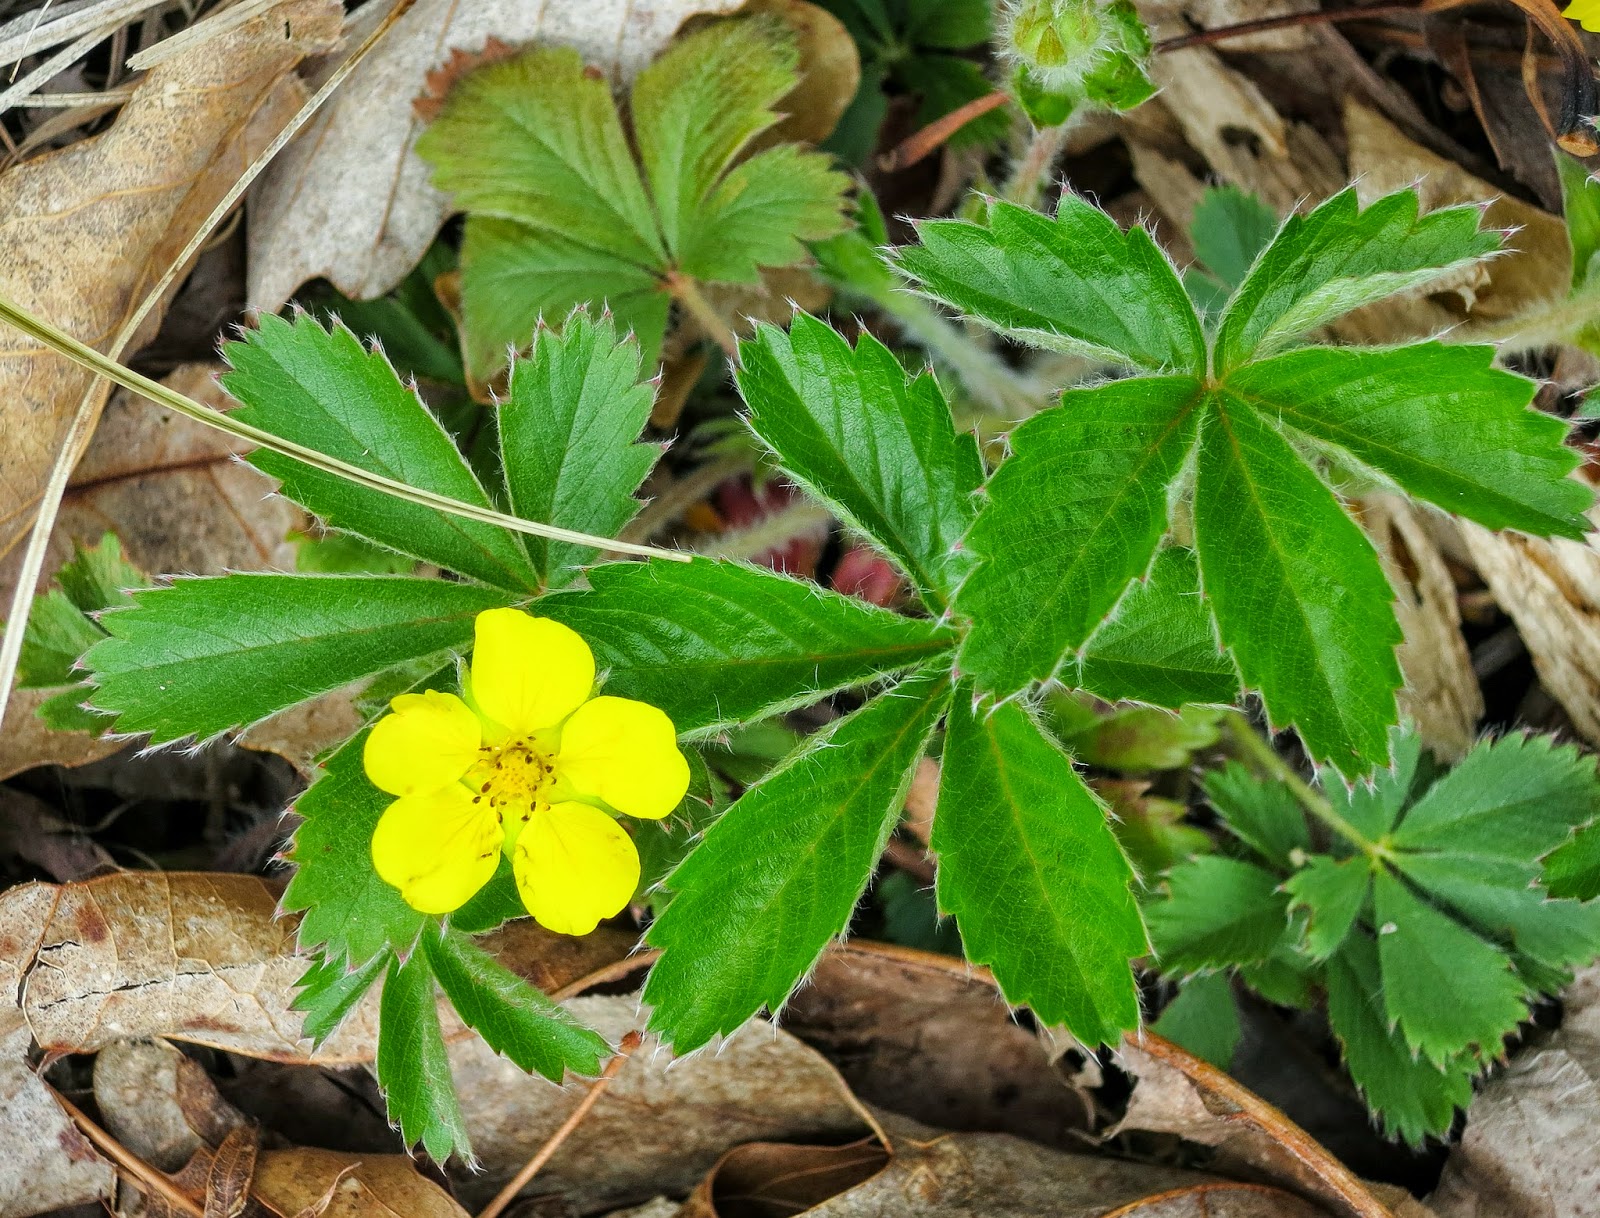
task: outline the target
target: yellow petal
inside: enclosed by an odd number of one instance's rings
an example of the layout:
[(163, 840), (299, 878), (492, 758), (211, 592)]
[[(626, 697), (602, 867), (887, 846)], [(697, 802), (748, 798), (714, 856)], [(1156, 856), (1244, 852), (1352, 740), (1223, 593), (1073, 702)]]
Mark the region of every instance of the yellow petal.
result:
[(446, 914), (462, 906), (495, 874), (504, 834), (496, 817), (483, 803), (473, 803), (472, 793), (458, 783), (438, 791), (401, 798), (389, 806), (378, 823), (371, 845), (374, 868), (384, 881), (399, 889), (407, 903), (423, 913)]
[(593, 931), (600, 920), (617, 915), (626, 905), (638, 886), (640, 867), (637, 851), (628, 834), (606, 813), (583, 803), (566, 802), (537, 807), (512, 852), (514, 876), (525, 907), (544, 928), (564, 934), (583, 935)]
[(403, 797), (442, 789), (460, 779), (477, 759), (482, 733), (476, 716), (458, 696), (429, 690), (422, 694), (404, 694), (391, 700), (392, 713), (379, 720), (367, 738), (362, 758), (368, 777), (380, 790)]
[(484, 611), (477, 616), (470, 678), (475, 701), (484, 715), (517, 737), (555, 725), (579, 707), (589, 696), (595, 680), (595, 663), (589, 647), (575, 631), (550, 619), (535, 618), (517, 609), (501, 608)]
[(559, 755), (554, 759), (556, 780), (575, 793), (601, 800), (621, 813), (640, 818), (657, 819), (668, 815), (682, 800), (689, 785), (689, 767), (676, 742), (675, 728), (666, 714), (650, 704), (617, 697), (600, 696), (581, 706), (563, 726)]
[(1575, 0), (1561, 13), (1565, 17), (1578, 21), (1583, 29), (1590, 32), (1600, 32), (1600, 0)]

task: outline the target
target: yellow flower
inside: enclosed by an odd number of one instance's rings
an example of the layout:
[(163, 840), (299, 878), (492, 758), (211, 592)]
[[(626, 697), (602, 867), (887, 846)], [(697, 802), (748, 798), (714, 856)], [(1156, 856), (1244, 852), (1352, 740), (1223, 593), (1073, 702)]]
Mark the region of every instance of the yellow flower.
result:
[(616, 697), (592, 697), (596, 664), (581, 636), (560, 623), (512, 609), (494, 609), (478, 614), (470, 672), (461, 697), (436, 691), (398, 696), (367, 738), (363, 761), (368, 778), (380, 789), (398, 797), (384, 813), (371, 840), (375, 871), (420, 912), (443, 915), (462, 906), (494, 875), (501, 850), (510, 858), (522, 902), (539, 923), (563, 934), (584, 935), (625, 906), (638, 885), (638, 853), (616, 814), (657, 820), (674, 810), (686, 793), (690, 774), (668, 715), (652, 705)]
[(1563, 12), (1563, 16), (1579, 22), (1582, 28), (1587, 31), (1600, 33), (1600, 0), (1574, 0)]

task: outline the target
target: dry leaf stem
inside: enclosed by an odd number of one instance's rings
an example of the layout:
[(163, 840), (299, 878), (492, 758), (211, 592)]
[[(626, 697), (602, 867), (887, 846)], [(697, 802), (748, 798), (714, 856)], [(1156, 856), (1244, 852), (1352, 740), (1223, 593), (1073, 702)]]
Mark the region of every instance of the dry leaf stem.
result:
[(173, 1185), (169, 1178), (131, 1152), (57, 1091), (50, 1087), (51, 1093), (84, 1136), (110, 1159), (117, 1172), (142, 1191), (158, 1195), (171, 1207), (194, 1218), (207, 1218), (204, 1208)]
[(497, 1218), (542, 1168), (588, 1115), (622, 1067), (642, 1041), (642, 1033), (631, 1031), (624, 1036), (616, 1054), (607, 1064), (599, 1077), (573, 1111), (508, 1183), (481, 1211), (477, 1218)]

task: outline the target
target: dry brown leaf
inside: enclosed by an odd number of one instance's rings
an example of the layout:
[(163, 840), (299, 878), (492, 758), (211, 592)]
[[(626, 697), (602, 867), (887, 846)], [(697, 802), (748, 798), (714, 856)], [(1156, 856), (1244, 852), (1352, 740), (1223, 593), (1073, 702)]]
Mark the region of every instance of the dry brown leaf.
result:
[(1508, 254), (1460, 271), (1455, 277), (1429, 284), (1424, 292), (1366, 307), (1342, 320), (1334, 329), (1346, 341), (1391, 343), (1456, 327), (1452, 337), (1465, 341), (1491, 326), (1499, 332), (1510, 319), (1565, 293), (1569, 283), (1570, 249), (1562, 220), (1512, 197), (1461, 169), (1457, 164), (1415, 143), (1388, 119), (1353, 99), (1346, 104), (1345, 118), (1350, 171), (1363, 202), (1414, 184), (1425, 209), (1463, 203), (1486, 203), (1484, 224), (1491, 227), (1516, 230), (1507, 239)]
[(1405, 638), (1397, 653), (1406, 682), (1400, 694), (1401, 711), (1415, 722), (1424, 743), (1441, 758), (1458, 761), (1474, 744), (1476, 723), (1484, 711), (1482, 695), (1460, 627), (1461, 620), (1454, 582), (1423, 517), (1424, 510), (1399, 495), (1379, 494), (1366, 497), (1361, 504), (1362, 521), (1377, 550), (1385, 574), (1396, 595), (1395, 607)]
[(1461, 1142), (1451, 1151), (1439, 1188), (1429, 1201), (1438, 1218), (1595, 1218), (1600, 1215), (1600, 968), (1592, 967), (1580, 974), (1566, 993), (1563, 1026), (1539, 1046), (1523, 1050), (1481, 1088), (1469, 1108)]
[(1322, 1211), (1292, 1195), (1271, 1187), (1227, 1181), (1183, 1169), (1059, 1152), (1008, 1135), (967, 1133), (938, 1137), (926, 1142), (898, 1140), (892, 1158), (875, 1142), (836, 1147), (755, 1144), (737, 1147), (725, 1156), (680, 1211), (680, 1218), (715, 1218), (722, 1214), (790, 1214), (802, 1211), (817, 1218), (863, 1218), (912, 1213), (928, 1218), (1164, 1218), (1319, 1218)]
[(855, 43), (844, 24), (829, 11), (808, 0), (746, 0), (742, 11), (775, 14), (795, 31), (800, 59), (800, 83), (775, 107), (786, 116), (752, 143), (752, 150), (785, 142), (820, 143), (831, 134), (855, 96), (861, 77), (860, 57)]
[(127, 742), (96, 737), (84, 733), (52, 731), (35, 713), (40, 705), (63, 691), (59, 689), (13, 690), (3, 730), (0, 734), (0, 781), (40, 765), (80, 766), (106, 757), (123, 748)]
[[(730, 1145), (747, 1141), (786, 1138), (827, 1138), (860, 1133), (866, 1123), (862, 1108), (827, 1060), (786, 1032), (758, 1021), (724, 1042), (718, 1050), (676, 1059), (651, 1037), (629, 1058), (583, 1123), (539, 1175), (534, 1191), (561, 1193), (580, 1213), (640, 1200), (659, 1192), (682, 1194), (692, 1188)], [(457, 1195), (476, 1208), (493, 1195), (573, 1110), (587, 1088), (579, 1083), (563, 1089), (525, 1073), (473, 1036), (450, 1045), (450, 1057), (466, 1124), (483, 1169), (481, 1174), (456, 1171)], [(566, 1002), (571, 1012), (614, 1044), (644, 1021), (636, 996), (578, 997)]]
[(7, 1131), (5, 1154), (0, 1157), (0, 1218), (19, 1218), (79, 1204), (89, 1204), (110, 1197), (116, 1181), (112, 1167), (92, 1148), (28, 1064), (29, 1030), (14, 1011), (0, 1011), (0, 1128)]
[[(426, 73), (444, 63), (452, 50), (479, 51), (491, 35), (510, 43), (540, 41), (572, 46), (621, 81), (632, 77), (693, 14), (733, 12), (740, 0), (587, 0), (583, 3), (533, 4), (520, 0), (417, 0), (344, 83), (340, 90), (263, 174), (251, 194), (248, 298), (255, 307), (274, 311), (306, 281), (323, 276), (348, 296), (368, 300), (390, 290), (416, 265), (450, 212), (447, 197), (430, 184), (430, 169), (413, 151), (423, 125), (406, 102), (424, 91)], [(355, 18), (352, 36), (359, 37), (386, 8), (374, 4)]]
[[(303, 56), (330, 47), (341, 7), (330, 0), (286, 0), (246, 23), (156, 67), (142, 80), (108, 131), (12, 168), (0, 177), (0, 240), (7, 253), (0, 265), (0, 295), (46, 318), (92, 346), (107, 342), (257, 153), (268, 143), (304, 99), (304, 87), (288, 73)], [(43, 484), (92, 377), (7, 327), (0, 335), (0, 402), (4, 402), (6, 444), (0, 456), (0, 552), (11, 550), (28, 530)]]
[(354, 1155), (305, 1147), (283, 1150), (262, 1150), (255, 1165), (254, 1196), (272, 1213), (284, 1218), (467, 1218), (467, 1214), (441, 1187), (419, 1174), (413, 1161), (405, 1155)]
[[(1600, 745), (1600, 553), (1592, 532), (1584, 543), (1560, 539), (1548, 541), (1514, 533), (1493, 533), (1464, 520), (1445, 524), (1459, 531), (1469, 556), (1497, 602), (1516, 625), (1545, 690), (1564, 708), (1575, 730), (1592, 744)], [(1600, 509), (1590, 515), (1600, 522)]]
[(220, 1097), (201, 1065), (162, 1040), (114, 1041), (99, 1051), (94, 1063), (93, 1092), (105, 1129), (133, 1154), (161, 1171), (176, 1171), (204, 1146), (220, 1143), (231, 1129), (248, 1123), (244, 1115)]

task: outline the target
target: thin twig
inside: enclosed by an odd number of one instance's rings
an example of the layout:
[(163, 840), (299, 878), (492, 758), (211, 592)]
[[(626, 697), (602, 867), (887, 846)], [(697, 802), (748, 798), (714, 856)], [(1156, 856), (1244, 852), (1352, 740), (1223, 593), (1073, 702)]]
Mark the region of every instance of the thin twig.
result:
[(642, 1033), (631, 1030), (624, 1036), (616, 1054), (607, 1064), (602, 1073), (566, 1120), (558, 1127), (525, 1165), (485, 1207), (477, 1218), (497, 1218), (550, 1159), (594, 1107), (616, 1075), (642, 1041)]
[(970, 121), (1004, 105), (1012, 99), (1010, 93), (1004, 90), (997, 90), (963, 105), (922, 128), (901, 142), (879, 159), (879, 167), (886, 172), (892, 172), (909, 167), (937, 150), (963, 126)]
[(1251, 20), (1164, 39), (1155, 44), (1153, 50), (1158, 54), (1227, 41), (1232, 39), (1281, 29), (1359, 20), (1417, 15), (1423, 11), (1414, 3), (1393, 3), (1340, 9), (1316, 10)]
[(145, 1162), (126, 1148), (46, 1082), (52, 1095), (80, 1131), (111, 1160), (115, 1169), (143, 1192), (159, 1195), (170, 1206), (195, 1218), (206, 1218), (204, 1207), (178, 1189), (166, 1175)]
[(1236, 746), (1271, 777), (1281, 782), (1305, 810), (1369, 858), (1379, 857), (1383, 852), (1333, 807), (1329, 800), (1303, 780), (1239, 711), (1229, 711), (1225, 719)]

